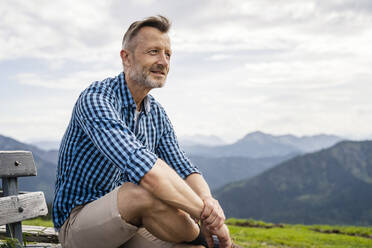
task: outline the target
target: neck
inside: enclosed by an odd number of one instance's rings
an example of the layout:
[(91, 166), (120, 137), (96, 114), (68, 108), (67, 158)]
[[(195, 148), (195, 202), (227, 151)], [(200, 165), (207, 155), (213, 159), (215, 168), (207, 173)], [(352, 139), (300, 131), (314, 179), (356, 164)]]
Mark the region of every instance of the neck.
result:
[(136, 107), (137, 111), (140, 111), (142, 101), (151, 89), (152, 88), (147, 88), (142, 85), (139, 83), (126, 77), (125, 79), (126, 81), (131, 94), (136, 104)]

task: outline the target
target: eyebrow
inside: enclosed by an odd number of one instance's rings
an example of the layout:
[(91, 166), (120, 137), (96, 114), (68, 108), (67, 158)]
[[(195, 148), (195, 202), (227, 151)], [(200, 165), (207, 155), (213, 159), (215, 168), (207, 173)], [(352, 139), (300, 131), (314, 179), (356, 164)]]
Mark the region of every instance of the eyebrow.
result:
[[(158, 46), (150, 46), (146, 48), (143, 50), (148, 51), (153, 49), (162, 50), (163, 50), (163, 48), (162, 48)], [(172, 53), (172, 50), (170, 49), (164, 49), (167, 53), (168, 52)]]

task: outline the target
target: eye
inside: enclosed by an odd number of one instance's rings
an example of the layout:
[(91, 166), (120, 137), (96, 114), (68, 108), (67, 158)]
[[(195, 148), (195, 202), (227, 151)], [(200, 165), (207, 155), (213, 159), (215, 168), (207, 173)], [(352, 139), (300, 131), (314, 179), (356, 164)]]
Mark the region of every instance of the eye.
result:
[(171, 53), (167, 52), (165, 54), (169, 59), (171, 57)]
[(148, 51), (149, 54), (154, 55), (158, 54), (159, 50), (155, 49), (151, 49), (153, 50)]

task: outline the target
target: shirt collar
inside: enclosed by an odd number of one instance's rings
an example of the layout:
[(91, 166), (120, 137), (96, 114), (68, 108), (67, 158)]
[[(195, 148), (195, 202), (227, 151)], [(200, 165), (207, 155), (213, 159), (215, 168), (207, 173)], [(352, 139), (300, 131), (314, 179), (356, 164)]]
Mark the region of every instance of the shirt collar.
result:
[(151, 108), (150, 99), (149, 95), (146, 95), (144, 99), (143, 100), (143, 104), (146, 115), (147, 114), (150, 112)]
[[(126, 82), (124, 72), (121, 72), (118, 77), (119, 79), (122, 96), (123, 105), (126, 106), (133, 108), (136, 108), (136, 104), (134, 100)], [(146, 95), (144, 99), (143, 100), (141, 110), (145, 110), (143, 111), (147, 114), (150, 112), (151, 108), (151, 103), (149, 95)]]

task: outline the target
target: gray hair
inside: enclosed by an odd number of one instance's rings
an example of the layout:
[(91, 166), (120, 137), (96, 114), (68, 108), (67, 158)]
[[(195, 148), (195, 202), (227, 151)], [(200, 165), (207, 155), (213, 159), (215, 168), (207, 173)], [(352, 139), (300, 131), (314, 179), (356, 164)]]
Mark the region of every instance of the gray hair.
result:
[(153, 27), (164, 33), (167, 33), (171, 26), (171, 23), (166, 17), (159, 15), (156, 16), (152, 16), (144, 19), (143, 20), (132, 23), (126, 32), (123, 38), (122, 45), (122, 50), (126, 49), (131, 50), (134, 48), (131, 43), (133, 39), (137, 34), (141, 28), (146, 27)]

